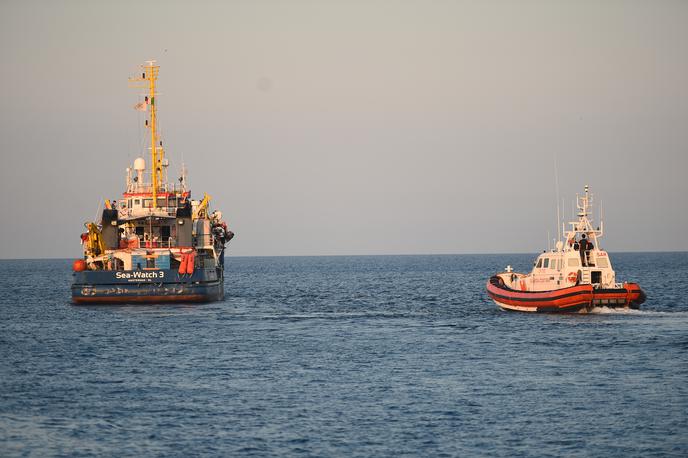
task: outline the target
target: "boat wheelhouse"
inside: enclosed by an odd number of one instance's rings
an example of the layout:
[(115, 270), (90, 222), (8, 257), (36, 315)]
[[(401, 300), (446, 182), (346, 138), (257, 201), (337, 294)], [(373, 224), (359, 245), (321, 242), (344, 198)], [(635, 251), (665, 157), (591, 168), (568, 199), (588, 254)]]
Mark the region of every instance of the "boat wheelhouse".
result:
[(506, 270), (491, 277), (487, 283), (487, 293), (499, 307), (506, 310), (534, 312), (566, 312), (589, 311), (596, 306), (636, 308), (645, 300), (645, 294), (636, 283), (618, 283), (608, 252), (600, 248), (600, 240), (605, 232), (602, 221), (599, 227), (594, 228), (591, 217), (592, 196), (586, 184), (583, 196), (577, 196), (578, 221), (569, 222), (569, 228), (563, 227), (564, 240), (557, 241), (555, 248), (543, 253), (536, 258), (531, 272), (527, 274), (513, 272), (512, 266), (507, 266)]

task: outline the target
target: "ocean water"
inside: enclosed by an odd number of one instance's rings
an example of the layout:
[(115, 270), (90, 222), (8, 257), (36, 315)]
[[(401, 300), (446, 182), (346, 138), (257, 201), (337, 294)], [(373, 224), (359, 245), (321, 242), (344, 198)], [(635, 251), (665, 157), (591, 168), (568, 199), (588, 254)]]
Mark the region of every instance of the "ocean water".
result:
[(536, 315), (500, 311), (487, 297), (483, 288), (488, 277), (508, 264), (527, 271), (534, 255), (227, 258), (226, 301), (200, 305), (152, 306), (74, 306), (69, 304), (70, 262), (66, 260), (0, 261), (0, 456), (606, 456), (688, 456), (688, 253), (612, 254), (618, 280), (638, 281), (649, 296), (641, 311), (619, 312), (600, 308), (592, 315)]

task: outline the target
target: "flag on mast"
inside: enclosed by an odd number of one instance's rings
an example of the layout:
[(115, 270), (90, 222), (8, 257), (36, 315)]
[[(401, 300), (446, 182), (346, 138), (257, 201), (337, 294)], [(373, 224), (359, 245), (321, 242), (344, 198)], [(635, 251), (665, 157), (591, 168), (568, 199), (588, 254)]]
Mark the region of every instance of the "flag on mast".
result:
[(142, 101), (133, 106), (135, 110), (144, 112), (147, 111), (148, 103), (147, 101)]

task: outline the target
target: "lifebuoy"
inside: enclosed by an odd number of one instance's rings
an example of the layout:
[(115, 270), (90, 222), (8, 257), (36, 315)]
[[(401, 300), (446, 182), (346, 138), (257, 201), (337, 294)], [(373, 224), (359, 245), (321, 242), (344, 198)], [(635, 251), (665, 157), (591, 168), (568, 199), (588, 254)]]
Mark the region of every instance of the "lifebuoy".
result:
[(572, 272), (568, 275), (567, 279), (569, 282), (574, 283), (575, 283), (578, 277), (576, 272)]

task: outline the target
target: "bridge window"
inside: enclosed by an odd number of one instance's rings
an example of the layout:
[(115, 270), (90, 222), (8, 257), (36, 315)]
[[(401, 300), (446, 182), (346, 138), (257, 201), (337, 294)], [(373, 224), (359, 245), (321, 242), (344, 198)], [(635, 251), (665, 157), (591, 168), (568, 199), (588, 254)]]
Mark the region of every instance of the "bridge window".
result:
[(542, 266), (542, 262), (543, 262), (542, 258), (539, 258), (536, 265), (537, 268), (541, 268)]
[(547, 268), (549, 267), (549, 263), (550, 259), (549, 258), (545, 258), (543, 264), (543, 268)]

